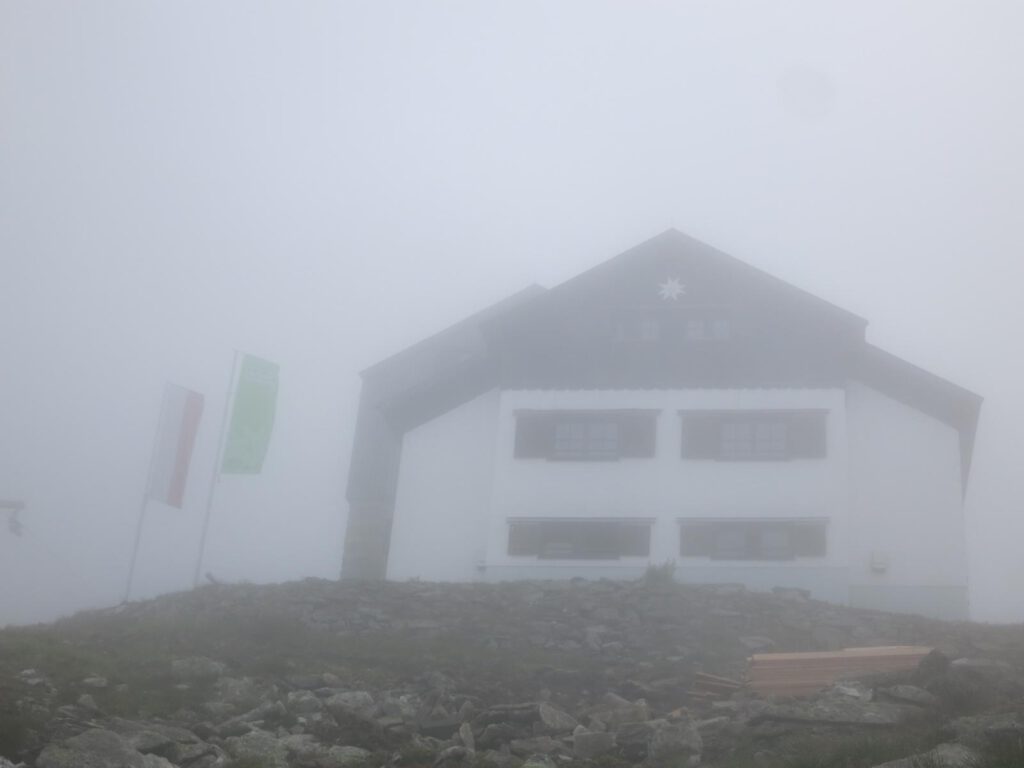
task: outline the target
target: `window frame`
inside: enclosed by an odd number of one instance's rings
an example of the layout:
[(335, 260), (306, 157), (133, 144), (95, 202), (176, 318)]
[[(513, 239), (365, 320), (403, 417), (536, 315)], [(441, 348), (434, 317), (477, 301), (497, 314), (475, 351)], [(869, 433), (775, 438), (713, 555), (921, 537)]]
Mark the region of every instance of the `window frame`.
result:
[(551, 450), (551, 460), (566, 461), (589, 461), (616, 460), (620, 457), (622, 436), (619, 423), (615, 420), (585, 420), (566, 419), (553, 421), (553, 444)]
[(608, 320), (607, 339), (611, 344), (656, 349), (664, 347), (725, 344), (736, 338), (737, 324), (734, 308), (731, 304), (688, 304), (672, 307), (639, 305), (622, 309)]
[[(506, 520), (507, 528), (506, 555), (511, 558), (530, 558), (537, 561), (554, 560), (577, 560), (613, 562), (625, 559), (646, 559), (650, 557), (652, 535), (655, 518), (643, 517), (612, 518), (608, 517), (511, 517)], [(585, 549), (588, 543), (585, 538), (577, 542), (563, 541), (565, 530), (574, 526), (591, 526), (591, 530), (586, 532), (594, 536), (589, 543), (593, 545), (595, 540), (600, 541), (602, 532), (608, 544), (618, 536), (619, 550), (612, 555), (610, 548), (603, 553)], [(530, 527), (539, 528), (546, 526), (554, 527), (561, 537), (546, 541), (535, 536), (532, 542), (528, 530), (521, 530), (518, 535), (514, 529), (518, 526), (523, 529)], [(602, 526), (619, 528), (616, 532), (596, 530)], [(529, 547), (537, 551), (522, 551)], [(557, 549), (560, 544), (567, 548)]]
[(657, 451), (657, 425), (660, 409), (521, 409), (514, 412), (513, 460), (538, 459), (562, 462), (614, 461), (655, 458)]
[[(830, 520), (826, 517), (707, 518), (677, 518), (678, 530), (678, 556), (684, 559), (703, 559), (717, 561), (775, 563), (802, 560), (820, 560), (828, 557), (828, 531)], [(782, 532), (787, 534), (782, 544), (766, 542), (765, 537)]]
[(683, 341), (689, 344), (719, 344), (731, 341), (733, 337), (733, 325), (732, 318), (727, 314), (714, 313), (710, 314), (690, 315), (681, 325), (681, 336)]
[(685, 460), (709, 460), (729, 462), (745, 462), (809, 460), (827, 459), (828, 455), (828, 408), (815, 409), (692, 409), (680, 411), (681, 457)]

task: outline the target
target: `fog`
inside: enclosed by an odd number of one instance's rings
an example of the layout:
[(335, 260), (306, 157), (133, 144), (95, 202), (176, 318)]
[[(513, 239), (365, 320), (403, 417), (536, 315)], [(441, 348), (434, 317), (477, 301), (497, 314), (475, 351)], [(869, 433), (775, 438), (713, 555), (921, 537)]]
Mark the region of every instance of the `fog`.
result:
[(1024, 190), (1024, 7), (1015, 2), (515, 2), (87, 3), (0, 1), (0, 496), (26, 500), (21, 537), (0, 528), (0, 625), (47, 620), (75, 610), (117, 604), (123, 592), (163, 385), (168, 380), (205, 393), (206, 405), (183, 510), (150, 505), (133, 598), (190, 587), (233, 350), (255, 353), (281, 364), (280, 395), (273, 439), (262, 476), (223, 478), (217, 491), (204, 570), (227, 582), (338, 576), (345, 522), (344, 487), (362, 368), (532, 283), (552, 286), (672, 226), (870, 320), (868, 341), (985, 396), (967, 501), (973, 616), (990, 621), (1024, 620), (1024, 472), (1020, 471), (1024, 381), (1020, 339)]

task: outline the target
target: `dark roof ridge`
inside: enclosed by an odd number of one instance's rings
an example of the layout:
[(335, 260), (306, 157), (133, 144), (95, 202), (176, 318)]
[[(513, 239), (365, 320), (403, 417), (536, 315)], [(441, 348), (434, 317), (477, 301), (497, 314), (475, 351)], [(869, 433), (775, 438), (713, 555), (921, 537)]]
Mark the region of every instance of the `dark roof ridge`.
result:
[(769, 282), (772, 286), (799, 296), (804, 300), (822, 307), (863, 328), (868, 325), (868, 320), (853, 312), (835, 304), (724, 251), (717, 248), (674, 227), (671, 227), (624, 251), (612, 256), (550, 288), (547, 293), (554, 297), (579, 281), (593, 279), (594, 275), (612, 269), (661, 241), (670, 241), (696, 247), (742, 271)]
[(718, 256), (729, 261), (743, 269), (756, 273), (759, 277), (787, 290), (798, 293), (816, 303), (827, 306), (831, 310), (841, 313), (865, 326), (869, 323), (867, 319), (858, 314), (827, 300), (750, 263), (675, 228), (671, 228), (662, 233), (658, 237), (671, 235), (712, 251)]
[(905, 367), (913, 370), (916, 374), (928, 377), (955, 390), (960, 394), (977, 399), (979, 403), (985, 399), (981, 395), (967, 388), (901, 357), (870, 342), (865, 342), (863, 350), (869, 354), (876, 355), (883, 359), (895, 361)]
[(530, 283), (525, 287), (434, 333), (374, 363), (360, 371), (360, 376), (372, 375), (387, 366), (436, 344), (440, 341), (461, 331), (468, 330), (497, 315), (502, 313), (545, 293), (547, 289), (536, 283)]

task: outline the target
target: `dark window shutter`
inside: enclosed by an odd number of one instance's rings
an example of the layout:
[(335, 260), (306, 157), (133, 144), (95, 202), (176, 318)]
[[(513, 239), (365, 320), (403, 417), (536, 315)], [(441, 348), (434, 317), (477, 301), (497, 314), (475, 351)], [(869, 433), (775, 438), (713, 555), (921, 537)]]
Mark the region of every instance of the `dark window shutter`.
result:
[(809, 531), (807, 547), (801, 554), (808, 556), (825, 556), (827, 551), (827, 530), (824, 523), (812, 526)]
[(624, 556), (645, 556), (649, 554), (650, 540), (650, 522), (639, 523), (585, 519), (581, 520), (522, 521), (509, 523), (508, 554), (512, 556), (531, 556), (543, 559), (589, 559), (614, 560)]
[(619, 550), (622, 556), (648, 556), (650, 548), (650, 535), (651, 527), (648, 523), (638, 524), (623, 523), (620, 530), (621, 542)]
[(514, 523), (510, 525), (509, 532), (508, 554), (514, 556), (534, 556), (538, 554), (540, 549), (541, 529), (536, 523)]
[(625, 413), (620, 416), (620, 456), (630, 458), (649, 458), (655, 456), (656, 446), (656, 413), (639, 411), (637, 412)]
[(791, 458), (824, 458), (827, 453), (826, 411), (792, 414), (788, 426), (787, 445), (788, 453)]
[(509, 527), (508, 540), (508, 555), (518, 556), (530, 554), (526, 545), (524, 531), (524, 526), (520, 524), (511, 524)]
[(711, 459), (718, 458), (721, 450), (721, 419), (715, 414), (705, 414), (689, 413), (683, 415), (682, 424), (682, 458), (699, 459)]
[(620, 526), (615, 523), (596, 522), (598, 523), (581, 523), (575, 549), (575, 556), (582, 558), (607, 559), (615, 559), (619, 557), (620, 537)]
[(522, 413), (517, 415), (514, 454), (515, 458), (548, 458), (552, 452), (554, 436), (553, 431), (553, 420), (546, 415), (538, 413)]
[(755, 528), (755, 536), (754, 547), (749, 554), (753, 559), (770, 560), (786, 560), (793, 559), (795, 555), (794, 541), (795, 525), (788, 522), (779, 523), (767, 522), (761, 522)]
[(713, 549), (715, 528), (713, 524), (703, 523), (685, 523), (680, 526), (680, 554), (684, 556), (710, 556)]
[(684, 556), (709, 557), (717, 559), (767, 561), (791, 559), (797, 557), (818, 557), (826, 555), (826, 526), (824, 521), (815, 520), (801, 521), (746, 521), (696, 522), (683, 522), (680, 527), (680, 554)]

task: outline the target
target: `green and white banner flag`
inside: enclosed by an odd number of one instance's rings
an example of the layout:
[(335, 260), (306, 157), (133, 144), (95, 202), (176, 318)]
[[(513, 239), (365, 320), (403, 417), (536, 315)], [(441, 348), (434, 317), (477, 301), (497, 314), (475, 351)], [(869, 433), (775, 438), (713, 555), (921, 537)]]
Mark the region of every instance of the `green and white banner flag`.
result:
[(260, 474), (267, 451), (275, 418), (279, 366), (275, 363), (250, 355), (245, 355), (242, 360), (233, 405), (230, 425), (224, 451), (221, 471), (225, 474)]

